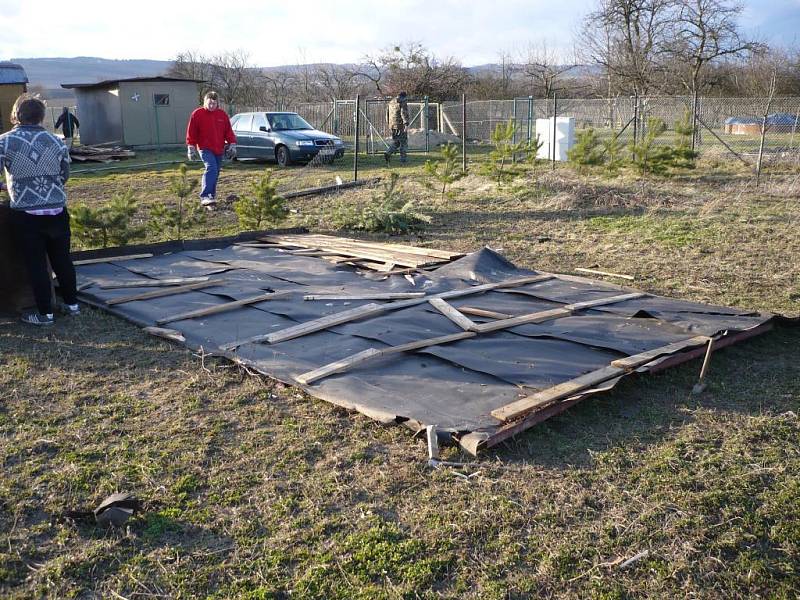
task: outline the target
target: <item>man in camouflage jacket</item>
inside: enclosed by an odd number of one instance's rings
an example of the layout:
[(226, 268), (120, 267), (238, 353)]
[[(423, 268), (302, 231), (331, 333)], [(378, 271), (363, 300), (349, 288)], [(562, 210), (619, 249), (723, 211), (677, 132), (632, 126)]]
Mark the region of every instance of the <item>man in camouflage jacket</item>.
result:
[(406, 100), (407, 96), (405, 92), (400, 92), (397, 96), (390, 101), (388, 107), (388, 125), (391, 131), (392, 141), (392, 145), (384, 154), (385, 160), (388, 164), (391, 154), (399, 150), (400, 154), (400, 162), (404, 164), (407, 160), (408, 137), (407, 130), (409, 122), (409, 112)]

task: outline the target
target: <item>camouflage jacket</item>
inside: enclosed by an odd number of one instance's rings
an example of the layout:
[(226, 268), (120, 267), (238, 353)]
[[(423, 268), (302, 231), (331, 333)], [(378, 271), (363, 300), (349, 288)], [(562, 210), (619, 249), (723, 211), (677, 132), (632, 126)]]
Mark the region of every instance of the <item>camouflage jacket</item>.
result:
[(388, 108), (388, 126), (392, 129), (403, 130), (409, 125), (409, 112), (407, 102), (398, 100), (397, 98), (393, 98), (389, 103)]

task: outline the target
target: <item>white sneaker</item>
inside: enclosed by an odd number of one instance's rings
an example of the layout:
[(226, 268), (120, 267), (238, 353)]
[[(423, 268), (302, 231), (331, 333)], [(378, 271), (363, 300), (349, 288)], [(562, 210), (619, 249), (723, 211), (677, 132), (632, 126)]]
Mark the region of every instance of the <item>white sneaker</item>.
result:
[(201, 205), (207, 207), (216, 205), (216, 199), (212, 197), (208, 196), (204, 197), (201, 197), (200, 201)]

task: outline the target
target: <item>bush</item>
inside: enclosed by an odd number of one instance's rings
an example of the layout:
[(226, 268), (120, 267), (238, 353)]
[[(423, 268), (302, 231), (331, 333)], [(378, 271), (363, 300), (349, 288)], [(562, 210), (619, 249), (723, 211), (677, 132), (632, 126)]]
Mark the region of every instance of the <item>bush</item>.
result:
[(694, 129), (691, 116), (691, 112), (687, 110), (684, 113), (683, 118), (675, 123), (674, 128), (677, 135), (677, 143), (673, 153), (673, 160), (674, 166), (692, 169), (695, 167), (695, 161), (698, 156), (698, 152), (692, 151), (691, 145)]
[(238, 219), (240, 227), (244, 230), (260, 230), (267, 224), (274, 225), (284, 220), (289, 212), (284, 203), (284, 199), (276, 193), (277, 184), (271, 180), (271, 170), (266, 170), (259, 179), (251, 184), (252, 195), (241, 198), (234, 203), (234, 210)]
[(340, 203), (334, 207), (331, 216), (331, 221), (335, 228), (395, 234), (403, 234), (418, 229), (422, 223), (429, 223), (432, 219), (420, 211), (413, 200), (407, 200), (398, 184), (399, 178), (396, 173), (391, 173), (389, 181), (384, 184), (381, 192), (373, 196), (371, 201), (365, 204), (359, 205)]
[(137, 209), (137, 203), (131, 190), (126, 192), (115, 194), (107, 204), (98, 208), (92, 208), (84, 204), (80, 204), (70, 209), (71, 227), (72, 232), (84, 246), (95, 247), (99, 246), (104, 247), (125, 245), (131, 240), (141, 236), (145, 228), (132, 226), (131, 221)]

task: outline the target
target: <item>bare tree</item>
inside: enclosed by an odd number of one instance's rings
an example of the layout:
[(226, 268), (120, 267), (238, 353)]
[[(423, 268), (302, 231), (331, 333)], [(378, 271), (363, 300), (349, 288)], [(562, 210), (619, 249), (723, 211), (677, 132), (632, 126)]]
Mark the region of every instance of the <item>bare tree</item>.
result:
[(314, 77), (317, 87), (321, 93), (326, 99), (331, 100), (354, 97), (359, 87), (357, 75), (351, 70), (340, 65), (330, 64), (317, 65), (314, 73)]
[(565, 75), (576, 68), (576, 63), (574, 59), (567, 60), (558, 52), (544, 41), (537, 44), (530, 43), (521, 59), (519, 69), (529, 81), (531, 85), (532, 94), (540, 97), (549, 98), (557, 91), (563, 89), (562, 81)]
[(599, 7), (585, 18), (579, 38), (581, 49), (588, 62), (602, 68), (610, 84), (614, 83), (621, 93), (644, 94), (652, 91), (663, 77), (663, 60), (674, 17), (673, 8), (675, 0), (599, 0)]
[(667, 48), (680, 81), (689, 93), (696, 96), (705, 83), (704, 77), (708, 66), (717, 61), (739, 57), (764, 47), (756, 42), (744, 39), (740, 34), (737, 22), (744, 6), (737, 0), (675, 0), (677, 4), (673, 32)]
[(179, 52), (173, 60), (171, 65), (167, 71), (167, 75), (174, 77), (189, 79), (194, 79), (203, 82), (199, 87), (198, 101), (201, 101), (204, 94), (210, 89), (211, 83), (211, 63), (210, 59), (196, 51), (190, 50), (183, 52)]

